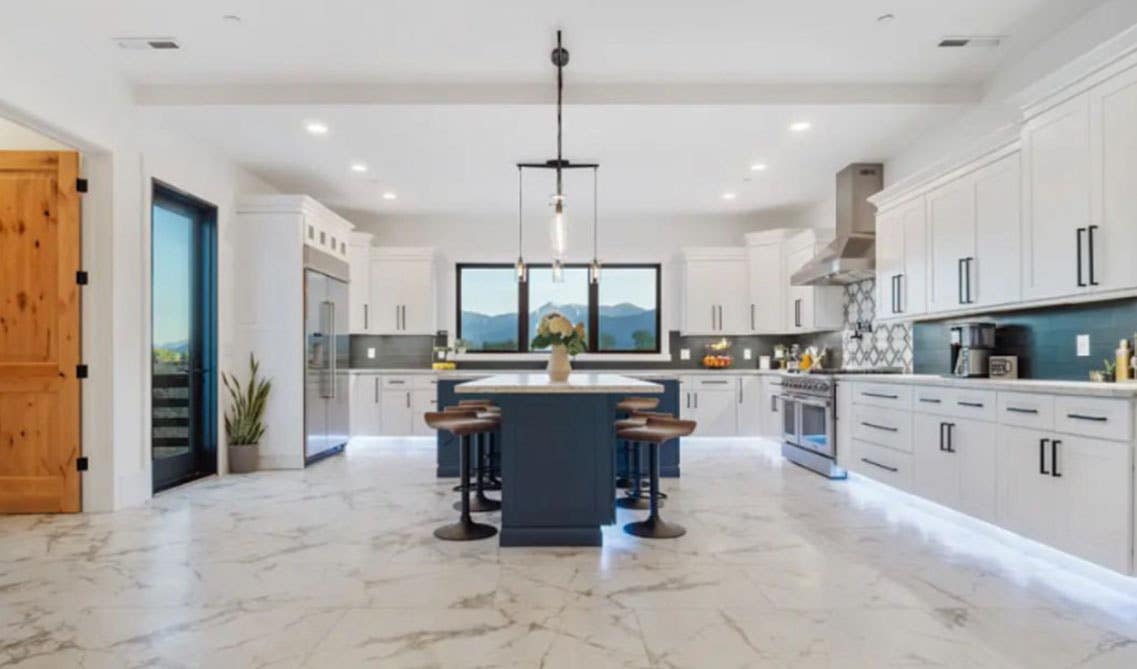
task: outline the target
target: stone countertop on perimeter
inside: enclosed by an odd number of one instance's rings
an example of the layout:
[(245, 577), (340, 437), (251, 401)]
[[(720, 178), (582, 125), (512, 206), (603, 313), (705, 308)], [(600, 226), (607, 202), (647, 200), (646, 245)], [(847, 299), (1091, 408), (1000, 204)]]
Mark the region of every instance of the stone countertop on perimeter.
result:
[(858, 375), (838, 375), (838, 382), (861, 382), (948, 387), (976, 390), (997, 390), (1018, 392), (1060, 394), (1105, 397), (1132, 398), (1137, 396), (1137, 382), (1114, 383), (1062, 380), (973, 378), (963, 378), (926, 374), (862, 374)]
[(455, 386), (455, 392), (461, 394), (469, 393), (484, 394), (597, 394), (620, 393), (661, 393), (665, 390), (662, 385), (621, 375), (608, 373), (576, 372), (571, 374), (566, 382), (552, 382), (545, 372), (521, 373), (499, 374), (462, 383)]

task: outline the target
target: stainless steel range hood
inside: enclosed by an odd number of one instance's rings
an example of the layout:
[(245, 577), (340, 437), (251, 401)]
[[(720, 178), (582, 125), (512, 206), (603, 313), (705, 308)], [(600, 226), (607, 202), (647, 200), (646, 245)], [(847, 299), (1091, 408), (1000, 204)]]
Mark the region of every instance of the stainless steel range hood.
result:
[(868, 197), (880, 191), (883, 186), (883, 165), (874, 163), (854, 163), (841, 170), (836, 176), (836, 238), (817, 255), (791, 276), (791, 285), (843, 285), (875, 277), (875, 207), (867, 201)]

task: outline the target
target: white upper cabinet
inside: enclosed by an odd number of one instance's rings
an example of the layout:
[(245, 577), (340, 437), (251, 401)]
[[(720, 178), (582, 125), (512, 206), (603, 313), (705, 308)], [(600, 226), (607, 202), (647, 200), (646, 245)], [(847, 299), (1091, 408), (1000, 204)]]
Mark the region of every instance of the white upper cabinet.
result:
[(970, 267), (975, 261), (975, 196), (972, 178), (964, 177), (947, 183), (927, 194), (927, 217), (929, 233), (929, 253), (930, 259), (928, 311), (935, 312), (954, 310), (970, 303), (969, 296)]
[(683, 265), (683, 306), (682, 333), (692, 335), (740, 335), (750, 332), (749, 294), (747, 258), (745, 250), (733, 248), (694, 248), (684, 250)]
[(380, 247), (372, 250), (370, 269), (369, 317), (371, 321), (369, 332), (376, 334), (404, 334), (435, 335), (436, 304), (434, 283), (435, 269), (433, 249)]
[(844, 323), (844, 289), (839, 286), (790, 286), (790, 277), (818, 253), (830, 239), (821, 239), (815, 230), (805, 230), (788, 239), (782, 247), (786, 259), (784, 266), (784, 283), (789, 286), (785, 308), (787, 331), (793, 333), (842, 329)]
[(786, 331), (786, 296), (789, 285), (785, 280), (785, 259), (782, 251), (784, 235), (779, 230), (772, 233), (758, 233), (748, 236), (749, 288), (749, 328), (751, 332), (761, 334), (766, 333), (779, 334)]
[(1086, 234), (1088, 260), (1093, 263), (1087, 269), (1086, 281), (1092, 290), (1111, 291), (1137, 287), (1137, 264), (1133, 258), (1137, 243), (1137, 66), (1126, 70), (1090, 91), (1089, 98), (1093, 175), (1092, 186), (1091, 225)]
[(1023, 293), (1026, 299), (1041, 299), (1067, 296), (1086, 291), (1089, 286), (1088, 255), (1092, 183), (1089, 96), (1083, 93), (1030, 119), (1023, 129), (1023, 211), (1024, 219), (1022, 247)]
[(1016, 302), (1021, 299), (1021, 153), (1016, 151), (978, 170), (974, 175), (975, 205), (975, 259), (966, 266), (970, 303), (979, 306), (991, 306)]
[(877, 218), (876, 241), (876, 255), (877, 273), (876, 284), (877, 298), (876, 308), (878, 318), (886, 319), (923, 314), (927, 309), (927, 245), (926, 200), (921, 196), (879, 214)]
[(349, 265), (349, 331), (353, 334), (367, 334), (371, 333), (372, 309), (370, 302), (371, 288), (370, 268), (372, 234), (353, 232), (348, 237), (347, 258)]

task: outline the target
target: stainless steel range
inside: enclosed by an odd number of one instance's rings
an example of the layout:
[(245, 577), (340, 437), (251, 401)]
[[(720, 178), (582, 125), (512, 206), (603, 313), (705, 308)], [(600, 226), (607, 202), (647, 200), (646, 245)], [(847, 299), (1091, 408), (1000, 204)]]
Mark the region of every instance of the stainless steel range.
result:
[(783, 440), (782, 453), (790, 461), (807, 468), (831, 479), (845, 479), (847, 474), (837, 461), (836, 444), (836, 391), (837, 375), (880, 373), (899, 373), (898, 368), (880, 369), (838, 369), (787, 375), (782, 379), (782, 393), (779, 397), (781, 407)]

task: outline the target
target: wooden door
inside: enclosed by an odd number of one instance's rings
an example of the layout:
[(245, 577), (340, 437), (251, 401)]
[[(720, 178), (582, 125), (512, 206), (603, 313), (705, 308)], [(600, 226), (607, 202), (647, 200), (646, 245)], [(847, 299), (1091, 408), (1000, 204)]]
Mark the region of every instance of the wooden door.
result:
[(80, 454), (80, 390), (76, 371), (80, 361), (80, 297), (76, 277), (80, 260), (80, 222), (77, 189), (78, 154), (69, 152), (0, 152), (0, 513), (75, 512), (80, 510), (80, 477), (75, 463)]

